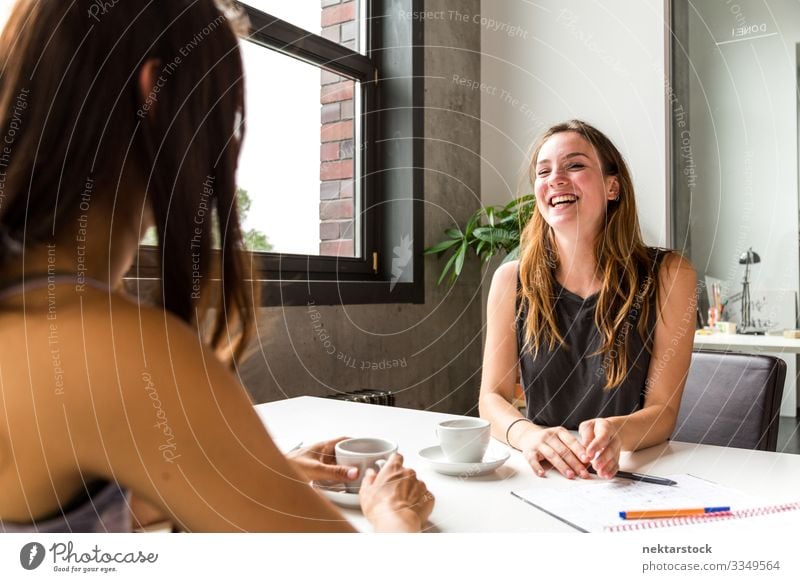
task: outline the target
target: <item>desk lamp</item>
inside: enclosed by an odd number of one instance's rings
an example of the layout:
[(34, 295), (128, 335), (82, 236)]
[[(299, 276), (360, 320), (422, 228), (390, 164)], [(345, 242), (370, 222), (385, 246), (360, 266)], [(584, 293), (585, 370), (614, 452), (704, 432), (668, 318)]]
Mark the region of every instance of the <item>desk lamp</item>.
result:
[(750, 248), (739, 257), (739, 264), (745, 265), (744, 279), (742, 283), (741, 306), (741, 319), (742, 333), (746, 333), (752, 325), (751, 315), (750, 294), (749, 287), (750, 265), (760, 263), (761, 261), (760, 256)]

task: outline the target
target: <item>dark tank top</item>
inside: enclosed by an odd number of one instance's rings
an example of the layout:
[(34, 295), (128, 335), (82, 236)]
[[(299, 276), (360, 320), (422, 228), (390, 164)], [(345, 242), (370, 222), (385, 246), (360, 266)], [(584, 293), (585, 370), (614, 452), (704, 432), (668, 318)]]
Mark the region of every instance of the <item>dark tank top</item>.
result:
[[(518, 314), (516, 325), (521, 381), (526, 399), (527, 417), (539, 426), (561, 426), (575, 431), (581, 422), (593, 418), (626, 415), (643, 408), (646, 382), (651, 356), (638, 330), (638, 313), (632, 313), (627, 320), (632, 324), (629, 328), (628, 372), (620, 385), (610, 390), (605, 390), (606, 376), (603, 366), (604, 354), (597, 353), (601, 345), (600, 333), (594, 322), (598, 293), (583, 299), (563, 287), (553, 279), (554, 307), (558, 328), (567, 346), (557, 346), (551, 351), (541, 347), (536, 357), (528, 350), (523, 350), (525, 339), (524, 329), (527, 306), (523, 304), (521, 310), (519, 295), (517, 300)], [(647, 328), (651, 339), (656, 319), (655, 297), (651, 300)], [(653, 277), (657, 274), (664, 253), (654, 250)]]

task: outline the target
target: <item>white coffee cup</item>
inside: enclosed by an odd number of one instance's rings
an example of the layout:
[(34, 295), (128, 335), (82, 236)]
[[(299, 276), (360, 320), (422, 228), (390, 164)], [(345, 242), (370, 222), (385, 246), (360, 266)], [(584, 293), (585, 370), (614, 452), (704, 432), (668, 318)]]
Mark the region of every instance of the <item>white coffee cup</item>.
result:
[(352, 438), (341, 441), (335, 445), (336, 464), (359, 468), (359, 477), (353, 481), (346, 482), (345, 486), (348, 493), (359, 493), (361, 483), (367, 469), (379, 470), (383, 463), (398, 449), (398, 445), (394, 442), (378, 438)]
[(442, 450), (448, 461), (454, 462), (471, 463), (481, 462), (487, 449), (490, 439), (490, 422), (480, 418), (464, 417), (464, 418), (449, 420), (441, 422), (437, 425), (436, 432)]

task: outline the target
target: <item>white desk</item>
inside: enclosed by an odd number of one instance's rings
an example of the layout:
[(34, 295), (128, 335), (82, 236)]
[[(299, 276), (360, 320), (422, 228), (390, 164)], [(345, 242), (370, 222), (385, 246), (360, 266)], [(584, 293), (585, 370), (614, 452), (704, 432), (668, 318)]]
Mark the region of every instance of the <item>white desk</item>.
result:
[[(552, 484), (554, 480), (562, 481), (567, 488), (573, 484), (551, 471), (545, 480), (535, 477), (521, 454), (513, 451), (507, 463), (491, 475), (465, 479), (442, 475), (433, 471), (417, 453), (421, 449), (436, 443), (434, 428), (438, 421), (451, 417), (444, 414), (308, 397), (301, 397), (256, 406), (257, 411), (276, 440), (289, 446), (301, 441), (310, 442), (343, 436), (373, 436), (396, 440), (407, 465), (413, 468), (438, 499), (430, 520), (437, 532), (575, 532), (572, 528), (512, 496), (511, 491)], [(622, 457), (621, 468), (659, 475), (689, 473), (774, 501), (800, 500), (800, 455), (773, 453), (671, 442)], [(360, 529), (368, 530), (367, 522), (357, 510), (344, 510), (345, 515)]]
[(797, 413), (797, 386), (796, 381), (797, 359), (800, 354), (800, 339), (785, 338), (781, 336), (763, 336), (732, 334), (714, 334), (710, 335), (695, 335), (693, 347), (712, 350), (758, 353), (767, 353), (782, 357), (787, 363), (787, 372), (783, 398), (781, 404), (780, 416), (796, 417)]
[(705, 349), (720, 350), (780, 353), (800, 354), (800, 339), (792, 339), (779, 336), (764, 336), (733, 334), (722, 334), (700, 335), (695, 334), (694, 345)]

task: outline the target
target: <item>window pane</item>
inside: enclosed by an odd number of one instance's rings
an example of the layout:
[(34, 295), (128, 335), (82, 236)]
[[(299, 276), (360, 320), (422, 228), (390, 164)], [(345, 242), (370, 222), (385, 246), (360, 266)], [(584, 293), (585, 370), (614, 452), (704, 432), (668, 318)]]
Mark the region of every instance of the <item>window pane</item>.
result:
[(354, 203), (355, 147), (354, 98), (355, 82), (269, 49), (244, 41), (242, 45), (246, 74), (247, 98), (247, 130), (237, 178), (240, 190), (246, 191), (252, 205), (243, 218), (243, 228), (249, 241), (267, 241), (271, 249), (261, 249), (250, 244), (251, 249), (293, 254), (353, 256), (357, 247), (355, 243)]
[(245, 3), (261, 11), (281, 19), (310, 32), (324, 37), (362, 53), (359, 39), (363, 36), (360, 31), (359, 14), (361, 9), (360, 0), (246, 0)]
[(17, 0), (0, 0), (0, 30), (4, 27), (10, 14), (12, 8), (16, 1)]

